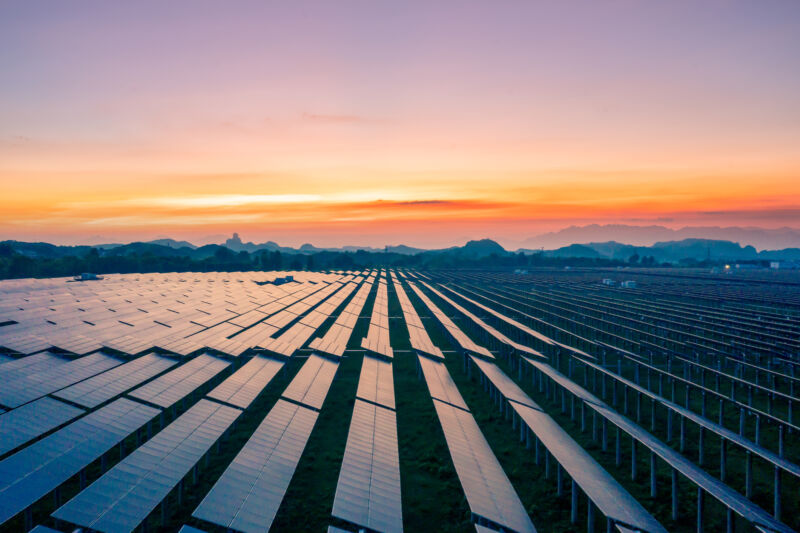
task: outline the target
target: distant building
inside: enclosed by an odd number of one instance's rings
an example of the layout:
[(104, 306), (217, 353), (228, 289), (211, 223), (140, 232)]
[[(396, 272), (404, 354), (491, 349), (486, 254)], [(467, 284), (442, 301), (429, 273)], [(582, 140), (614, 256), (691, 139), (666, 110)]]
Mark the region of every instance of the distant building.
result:
[(770, 269), (793, 270), (800, 269), (800, 262), (794, 261), (774, 261), (770, 262)]

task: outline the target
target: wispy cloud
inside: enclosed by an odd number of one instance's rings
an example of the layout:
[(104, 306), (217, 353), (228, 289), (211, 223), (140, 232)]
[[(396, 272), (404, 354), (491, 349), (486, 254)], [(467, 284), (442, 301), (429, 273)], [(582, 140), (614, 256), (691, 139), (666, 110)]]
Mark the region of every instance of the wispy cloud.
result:
[(382, 122), (382, 120), (353, 114), (334, 114), (318, 113), (304, 112), (301, 117), (305, 121), (326, 124), (368, 124)]

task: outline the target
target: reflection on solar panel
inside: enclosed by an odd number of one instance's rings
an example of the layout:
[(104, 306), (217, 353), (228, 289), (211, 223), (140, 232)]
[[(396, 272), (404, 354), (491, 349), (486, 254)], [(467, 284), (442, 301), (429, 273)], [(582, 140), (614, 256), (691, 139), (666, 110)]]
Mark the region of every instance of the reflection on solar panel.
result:
[(3, 364), (0, 368), (0, 380), (4, 383), (24, 378), (25, 376), (57, 367), (68, 363), (69, 360), (49, 352), (43, 352), (19, 358)]
[(203, 456), (236, 419), (242, 411), (201, 399), (200, 401), (147, 442), (133, 452), (91, 485), (53, 513), (54, 517), (71, 523), (107, 533), (127, 531), (133, 531), (168, 494)]
[(246, 409), (284, 366), (284, 362), (261, 356), (254, 357), (210, 392), (207, 396), (240, 408)]
[(485, 322), (465, 308), (442, 293), (424, 281), (420, 282), (423, 285), (458, 311), (465, 316), (469, 318), (487, 333), (502, 343), (526, 354), (544, 358), (544, 355), (530, 347), (521, 344), (509, 338)]
[(471, 353), (478, 354), (491, 359), (495, 358), (490, 351), (474, 342), (441, 310), (412, 282), (409, 281), (408, 284), (421, 300), (431, 311), (437, 319), (445, 328), (458, 345), (464, 350)]
[(396, 293), (401, 305), (402, 310), (409, 333), (409, 336), (412, 347), (419, 352), (423, 353), (436, 358), (443, 359), (444, 356), (440, 349), (434, 345), (424, 327), (420, 318), (397, 278), (393, 278), (393, 282)]
[(381, 278), (378, 283), (377, 293), (372, 312), (367, 336), (361, 342), (362, 347), (370, 352), (392, 358), (393, 352), (390, 345), (388, 311), (388, 292), (386, 282)]
[(487, 312), (502, 321), (536, 338), (546, 344), (552, 345), (554, 344), (553, 340), (548, 337), (505, 315), (500, 313), (492, 308), (481, 303), (462, 294), (449, 287), (444, 287), (466, 301)]
[(54, 393), (55, 396), (89, 408), (95, 407), (127, 391), (177, 364), (177, 360), (151, 353), (140, 357), (117, 367)]
[(454, 465), (472, 513), (482, 519), (509, 530), (519, 532), (532, 532), (536, 531), (525, 509), (471, 414), (448, 404), (434, 399), (434, 405), (443, 430)]
[(312, 341), (309, 346), (314, 349), (327, 354), (341, 357), (344, 353), (353, 330), (373, 285), (374, 276), (370, 276), (361, 287), (323, 337), (317, 338)]
[(229, 366), (229, 363), (219, 358), (206, 354), (201, 354), (166, 374), (129, 393), (130, 396), (166, 408), (171, 406), (204, 384)]
[(66, 481), (158, 414), (158, 410), (127, 399), (122, 398), (80, 419), (14, 454), (0, 462), (0, 524), (22, 511)]
[[(296, 319), (299, 314), (306, 312), (323, 299), (327, 300), (316, 307), (277, 338), (269, 339), (265, 342), (261, 343), (259, 347), (277, 354), (289, 357), (298, 349), (304, 345), (317, 329), (344, 300), (355, 288), (355, 283), (349, 283), (343, 286), (337, 282), (295, 305), (294, 314), (281, 327)], [(332, 297), (327, 297), (335, 291)], [(288, 308), (286, 312), (291, 312)]]
[(322, 357), (312, 354), (308, 358), (284, 392), (282, 397), (300, 403), (317, 410), (321, 409), (328, 391), (338, 368), (338, 363)]
[[(320, 301), (317, 292), (323, 292), (331, 284), (341, 285), (354, 277), (310, 272), (293, 272), (295, 282), (279, 286), (255, 284), (276, 278), (279, 273), (241, 272), (235, 273), (115, 275), (93, 284), (65, 284), (63, 280), (25, 280), (16, 287), (11, 287), (9, 282), (2, 282), (1, 319), (18, 322), (0, 327), (0, 345), (18, 353), (31, 353), (52, 347), (78, 354), (85, 354), (105, 347), (129, 354), (143, 353), (156, 347), (185, 355), (207, 348), (218, 349), (230, 355), (239, 355), (278, 330), (265, 328), (265, 319), (280, 323), (292, 320), (308, 309), (308, 304), (300, 301), (306, 298), (314, 304)], [(280, 311), (299, 303), (286, 314)]]
[(394, 411), (356, 399), (332, 511), (333, 516), (375, 531), (387, 532), (402, 532), (402, 508), (396, 418)]
[(382, 405), (391, 409), (395, 408), (394, 388), (392, 368), (392, 363), (368, 355), (364, 355), (361, 372), (358, 384), (357, 397), (376, 404)]
[(423, 372), (423, 375), (428, 387), (431, 397), (469, 412), (469, 410), (451, 377), (444, 363), (419, 355), (418, 362)]
[(78, 408), (48, 397), (43, 397), (4, 414), (0, 415), (0, 456), (5, 453), (83, 414), (83, 410)]
[(271, 410), (224, 473), (194, 512), (192, 516), (220, 526), (245, 533), (268, 531), (273, 521), (318, 416), (318, 412), (280, 399)]
[(10, 407), (15, 407), (100, 373), (121, 364), (121, 360), (112, 357), (101, 353), (96, 353), (79, 358), (57, 367), (27, 375), (5, 383), (0, 390), (0, 404)]

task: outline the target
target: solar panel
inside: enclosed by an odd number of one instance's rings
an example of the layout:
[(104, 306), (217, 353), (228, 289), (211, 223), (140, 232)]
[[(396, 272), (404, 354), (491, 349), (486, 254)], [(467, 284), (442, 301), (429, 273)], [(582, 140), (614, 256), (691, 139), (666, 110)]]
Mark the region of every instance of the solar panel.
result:
[(390, 339), (388, 313), (388, 292), (386, 283), (383, 279), (379, 279), (376, 297), (374, 302), (367, 337), (363, 338), (361, 343), (362, 347), (376, 354), (382, 355), (388, 358), (393, 358), (393, 352), (390, 343)]
[(462, 306), (434, 288), (422, 280), (421, 284), (445, 301), (461, 313), (470, 319), (487, 333), (502, 343), (524, 353), (545, 359), (545, 356), (532, 348), (521, 344), (509, 338), (491, 326)]
[(68, 363), (70, 360), (49, 352), (43, 352), (18, 358), (0, 365), (0, 380), (4, 383), (23, 378), (29, 374), (33, 374), (63, 365)]
[(382, 405), (391, 409), (395, 409), (394, 385), (393, 380), (392, 363), (364, 354), (361, 371), (358, 384), (357, 397), (368, 401)]
[(314, 339), (309, 346), (314, 349), (322, 352), (340, 357), (343, 355), (355, 325), (373, 285), (373, 278), (370, 278), (363, 284), (336, 320), (327, 331), (324, 336)]
[(508, 400), (538, 408), (538, 407), (522, 389), (498, 367), (493, 363), (470, 355), (470, 360), (479, 368), (485, 378), (489, 380), (494, 387)]
[(91, 408), (95, 407), (127, 391), (177, 364), (177, 360), (151, 353), (138, 358), (105, 372), (54, 393), (54, 396)]
[(122, 398), (80, 419), (37, 442), (19, 451), (0, 462), (0, 525), (25, 509), (69, 479), (158, 414), (158, 410), (127, 399)]
[(282, 397), (292, 400), (318, 410), (322, 408), (325, 398), (335, 376), (338, 367), (338, 363), (322, 357), (311, 354), (283, 393)]
[(32, 529), (29, 533), (63, 533), (59, 531), (45, 526), (39, 525), (38, 525)]
[(219, 358), (206, 354), (201, 354), (166, 374), (129, 393), (130, 396), (166, 408), (171, 406), (201, 386), (228, 367), (229, 363)]
[(469, 409), (458, 390), (444, 363), (440, 361), (436, 361), (424, 356), (419, 355), (418, 360), (430, 393), (431, 397), (449, 404), (469, 412)]
[(402, 508), (396, 416), (394, 411), (362, 401), (356, 400), (336, 491), (332, 514), (336, 517), (372, 530), (384, 532), (402, 532)]
[(205, 400), (201, 400), (182, 415), (76, 496), (53, 513), (54, 517), (71, 523), (107, 533), (133, 531), (168, 494), (203, 456), (236, 419), (241, 414), (240, 410)]
[(662, 525), (644, 509), (634, 498), (548, 415), (541, 411), (524, 405), (512, 404), (512, 408), (517, 412), (521, 419), (539, 438), (545, 447), (604, 515), (618, 522), (635, 526), (637, 531), (666, 532)]
[(71, 361), (67, 363), (48, 370), (35, 373), (7, 382), (0, 390), (0, 404), (12, 407), (16, 407), (40, 397), (78, 382), (121, 364), (121, 360), (102, 353), (94, 353)]
[(495, 357), (485, 348), (477, 344), (468, 336), (441, 310), (435, 305), (433, 301), (418, 288), (415, 283), (409, 281), (408, 284), (421, 300), (431, 311), (437, 319), (446, 329), (459, 346), (465, 351), (481, 355), (488, 358), (492, 359)]
[(444, 355), (438, 347), (434, 345), (423, 325), (423, 324), (417, 312), (399, 281), (393, 277), (393, 282), (396, 293), (399, 300), (409, 333), (409, 337), (412, 347), (419, 352), (424, 353), (435, 358), (443, 359)]
[(83, 410), (48, 397), (43, 397), (6, 413), (0, 415), (0, 456), (5, 453), (83, 414)]
[(247, 408), (283, 367), (285, 363), (274, 359), (258, 356), (254, 357), (209, 393), (208, 397), (245, 409)]
[(516, 532), (532, 532), (536, 531), (522, 503), (471, 414), (448, 404), (434, 399), (434, 404), (457, 473), (472, 513)]
[(179, 531), (178, 533), (206, 533), (206, 532), (197, 528), (191, 526), (185, 525), (183, 525)]
[(318, 416), (315, 411), (280, 399), (271, 410), (208, 494), (193, 513), (194, 517), (229, 529), (246, 533), (268, 531), (274, 519)]

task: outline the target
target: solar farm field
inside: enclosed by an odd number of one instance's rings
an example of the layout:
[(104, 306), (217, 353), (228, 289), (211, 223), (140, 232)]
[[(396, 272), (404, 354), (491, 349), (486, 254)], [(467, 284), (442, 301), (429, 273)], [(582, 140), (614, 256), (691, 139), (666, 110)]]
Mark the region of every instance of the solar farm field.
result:
[(773, 277), (710, 275), (688, 270), (533, 270), (523, 274), (500, 271), (422, 271), (377, 269), (364, 271), (191, 273), (109, 275), (101, 280), (33, 279), (0, 281), (0, 532), (24, 531), (349, 532), (531, 532), (800, 531), (800, 276)]

